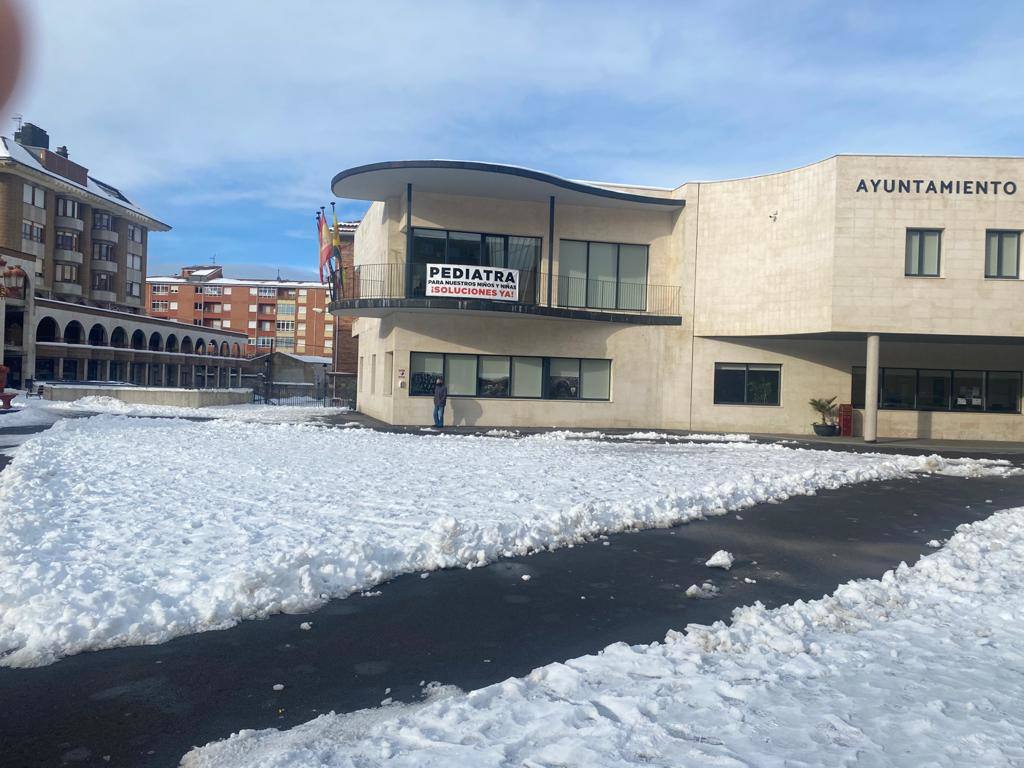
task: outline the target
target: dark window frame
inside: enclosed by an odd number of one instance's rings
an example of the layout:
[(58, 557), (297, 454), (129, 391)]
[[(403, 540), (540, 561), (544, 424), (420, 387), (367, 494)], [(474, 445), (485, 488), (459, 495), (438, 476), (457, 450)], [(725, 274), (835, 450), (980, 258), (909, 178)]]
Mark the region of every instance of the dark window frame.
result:
[(56, 204), (57, 210), (56, 215), (62, 217), (80, 220), (80, 203), (72, 198), (62, 197), (56, 197)]
[[(567, 242), (584, 244), (586, 248), (586, 270), (584, 300), (584, 305), (573, 304), (564, 306), (594, 309), (647, 312), (650, 283), (650, 244), (638, 243), (582, 240), (574, 238), (560, 238), (558, 243)], [(607, 307), (590, 303), (590, 245), (614, 245), (616, 250), (615, 261), (615, 307)], [(621, 275), (621, 246), (644, 248), (646, 252), (645, 259), (645, 267), (643, 287), (643, 307), (622, 307), (620, 299)], [(558, 279), (566, 278), (559, 267)]]
[(92, 230), (110, 231), (114, 231), (114, 216), (108, 212), (100, 211), (93, 211)]
[[(714, 367), (714, 375), (712, 391), (714, 405), (725, 405), (763, 407), (781, 407), (782, 374), (783, 364), (769, 363), (715, 362)], [(772, 366), (777, 369), (778, 377), (776, 402), (767, 402), (763, 403), (751, 402), (747, 400), (749, 391), (748, 386), (748, 380), (751, 366), (760, 367)], [(719, 370), (727, 370), (721, 366), (730, 366), (736, 368), (743, 365), (744, 373), (744, 380), (743, 384), (744, 402), (720, 401), (717, 392), (717, 375)]]
[[(964, 368), (947, 369), (938, 367), (924, 368), (890, 368), (894, 370), (911, 370), (915, 371), (914, 403), (913, 407), (901, 406), (886, 406), (881, 401), (885, 367), (879, 367), (878, 410), (913, 412), (998, 414), (1009, 415), (1022, 414), (1022, 400), (1024, 400), (1024, 371), (1017, 370)], [(949, 389), (949, 406), (945, 408), (937, 407), (921, 407), (919, 403), (921, 375), (921, 371), (946, 372)], [(1017, 376), (1018, 383), (1017, 410), (992, 410), (989, 405), (990, 374), (1012, 374)], [(982, 374), (982, 405), (980, 409), (965, 406), (957, 407), (955, 403), (956, 395), (953, 385), (957, 374)], [(854, 408), (862, 409), (867, 405), (863, 394), (859, 394), (856, 385), (858, 375), (866, 381), (866, 371), (864, 366), (854, 366), (851, 371), (851, 403)]]
[[(444, 233), (444, 264), (462, 265), (464, 263), (449, 261), (451, 234), (454, 233), (479, 236), (481, 257), (487, 252), (487, 238), (502, 238), (503, 265), (483, 265), (496, 268), (509, 269), (516, 269), (521, 273), (532, 275), (529, 286), (521, 277), (518, 303), (533, 304), (539, 302), (540, 286), (540, 275), (543, 258), (544, 237), (535, 235), (510, 234), (491, 232), (479, 232), (467, 230), (444, 228), (415, 226), (411, 237), (413, 252), (406, 255), (406, 297), (417, 297), (421, 295), (414, 287), (414, 271), (417, 266), (425, 266), (428, 262), (413, 261), (415, 250), (416, 233), (420, 231), (425, 232)], [(537, 241), (536, 257), (533, 268), (528, 270), (507, 266), (509, 254), (509, 240), (515, 238)]]
[[(440, 355), (442, 359), (442, 371), (446, 381), (448, 368), (447, 359), (449, 355), (464, 357), (476, 357), (475, 394), (467, 395), (449, 394), (449, 398), (469, 398), (495, 400), (533, 400), (583, 402), (611, 402), (612, 358), (568, 357), (557, 355), (492, 355), (484, 354), (411, 351), (409, 366), (409, 397), (432, 397), (432, 393), (414, 393), (412, 385), (413, 355)], [(580, 365), (580, 384), (575, 398), (552, 398), (548, 389), (550, 362), (552, 358), (577, 360)], [(481, 395), (479, 379), (480, 358), (509, 358), (509, 395)], [(541, 382), (541, 396), (513, 396), (515, 375), (513, 361), (517, 358), (540, 359), (542, 363)], [(607, 363), (608, 367), (607, 389), (609, 393), (608, 398), (582, 398), (582, 364), (584, 360)]]
[[(987, 229), (985, 233), (985, 254), (984, 275), (985, 279), (1004, 280), (1020, 280), (1020, 244), (1021, 238), (1024, 234), (1021, 230), (1003, 229)], [(989, 255), (988, 251), (990, 235), (997, 235), (997, 271), (1001, 271), (1003, 264), (1003, 235), (1017, 235), (1016, 253), (1014, 255), (1014, 269), (1012, 275), (989, 273)]]
[[(905, 266), (904, 277), (925, 277), (932, 278), (941, 277), (942, 267), (942, 259), (943, 229), (910, 227), (906, 230), (905, 253)], [(928, 273), (923, 271), (925, 234), (934, 233), (938, 235), (938, 248), (936, 269), (935, 273)], [(913, 233), (919, 234), (917, 252), (914, 257), (914, 265), (918, 271), (907, 271), (906, 266), (907, 259), (910, 255), (911, 237)]]

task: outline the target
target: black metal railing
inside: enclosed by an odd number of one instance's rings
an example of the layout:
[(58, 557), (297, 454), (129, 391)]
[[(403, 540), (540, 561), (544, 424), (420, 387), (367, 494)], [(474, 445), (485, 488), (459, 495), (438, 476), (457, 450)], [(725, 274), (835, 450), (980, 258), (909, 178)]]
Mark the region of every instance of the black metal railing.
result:
[[(681, 309), (681, 292), (679, 286), (657, 285), (635, 280), (604, 280), (556, 274), (552, 286), (550, 306), (609, 312), (637, 313), (679, 317)], [(331, 297), (334, 302), (374, 299), (393, 299), (426, 298), (427, 264), (386, 263), (359, 265), (353, 269), (337, 270), (331, 274)], [(549, 305), (546, 278), (542, 272), (520, 270), (517, 303), (544, 307)], [(479, 298), (467, 294), (466, 298)]]

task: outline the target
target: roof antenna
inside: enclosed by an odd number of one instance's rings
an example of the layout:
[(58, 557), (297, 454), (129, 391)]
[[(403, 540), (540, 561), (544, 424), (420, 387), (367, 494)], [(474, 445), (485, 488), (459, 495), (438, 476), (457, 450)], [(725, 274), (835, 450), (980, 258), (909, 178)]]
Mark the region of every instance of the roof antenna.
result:
[(211, 263), (212, 265), (216, 265), (216, 254), (213, 254), (211, 257)]
[(278, 268), (277, 273), (277, 280), (280, 281), (282, 280), (280, 268)]
[(23, 115), (20, 113), (16, 113), (12, 115), (12, 119), (16, 124), (16, 131), (20, 131), (22, 127), (23, 119)]

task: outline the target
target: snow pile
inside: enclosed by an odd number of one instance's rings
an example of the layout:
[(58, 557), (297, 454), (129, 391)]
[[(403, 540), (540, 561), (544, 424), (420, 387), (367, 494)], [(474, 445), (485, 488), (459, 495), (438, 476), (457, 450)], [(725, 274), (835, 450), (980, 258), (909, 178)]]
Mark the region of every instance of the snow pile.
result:
[(729, 552), (724, 550), (718, 550), (705, 563), (706, 567), (713, 568), (720, 568), (726, 570), (730, 570), (734, 561), (733, 555)]
[(246, 404), (220, 406), (209, 406), (198, 408), (174, 406), (127, 403), (116, 398), (104, 395), (83, 397), (71, 402), (55, 402), (50, 404), (56, 411), (92, 413), (108, 413), (147, 417), (155, 417), (223, 419), (272, 423), (299, 422), (322, 416), (330, 416), (350, 411), (346, 408), (287, 405)]
[(54, 409), (55, 403), (37, 398), (28, 399), (22, 393), (12, 400), (12, 406), (16, 411), (0, 414), (0, 430), (16, 427), (18, 428), (34, 426), (49, 426), (61, 417), (59, 410)]
[(511, 440), (451, 435), (428, 437), (304, 424), (263, 424), (229, 420), (193, 421), (102, 415), (87, 419), (65, 419), (24, 443), (0, 480), (0, 665), (36, 665), (88, 649), (155, 642), (274, 613), (310, 611), (329, 598), (369, 589), (397, 574), (471, 565), (585, 540), (613, 531), (667, 526), (824, 488), (930, 472), (1005, 474), (1017, 471), (1005, 462), (827, 452), (748, 443), (656, 444)]
[[(714, 434), (708, 433), (676, 434), (648, 431), (635, 432), (626, 434), (591, 431), (554, 430), (549, 432), (533, 434), (527, 439), (540, 440), (609, 440), (642, 441), (663, 440), (674, 441), (721, 442), (751, 442), (750, 436), (745, 434)], [(491, 430), (495, 432), (500, 430)]]
[(713, 766), (1007, 766), (1024, 764), (1024, 517), (1022, 507), (961, 528), (944, 550), (885, 574), (882, 579), (850, 582), (825, 599), (768, 610), (759, 605), (735, 610), (730, 625), (690, 626), (686, 635), (670, 631), (665, 643), (642, 646), (611, 645), (599, 654), (537, 669), (526, 678), (509, 680), (466, 694), (449, 692), (437, 701), (321, 717), (289, 731), (246, 731), (186, 755), (182, 768), (278, 768), (364, 766), (638, 765)]

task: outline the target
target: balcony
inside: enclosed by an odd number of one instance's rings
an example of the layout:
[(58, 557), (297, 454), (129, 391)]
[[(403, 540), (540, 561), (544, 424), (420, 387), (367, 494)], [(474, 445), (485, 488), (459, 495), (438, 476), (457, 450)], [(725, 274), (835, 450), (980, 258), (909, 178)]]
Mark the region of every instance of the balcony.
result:
[(78, 264), (82, 264), (83, 260), (83, 256), (81, 252), (73, 250), (59, 248), (55, 248), (54, 253), (54, 260), (69, 263)]
[(54, 222), (57, 229), (65, 229), (80, 232), (84, 232), (84, 221), (78, 218), (56, 215)]
[(503, 299), (467, 291), (467, 295), (458, 297), (427, 295), (426, 264), (387, 263), (356, 266), (354, 274), (332, 274), (332, 301), (328, 307), (334, 315), (381, 316), (402, 310), (455, 310), (477, 312), (499, 312), (636, 324), (681, 325), (681, 291), (679, 286), (658, 285), (636, 282), (606, 281), (556, 274), (549, 288), (546, 274), (533, 271), (519, 271), (518, 296)]
[(92, 269), (102, 271), (114, 273), (118, 272), (118, 263), (115, 261), (103, 259), (93, 258), (92, 263)]
[(92, 237), (94, 241), (116, 244), (119, 242), (119, 236), (116, 231), (108, 229), (92, 229)]
[(82, 295), (82, 287), (77, 283), (55, 281), (53, 284), (53, 292), (57, 294), (80, 296)]

